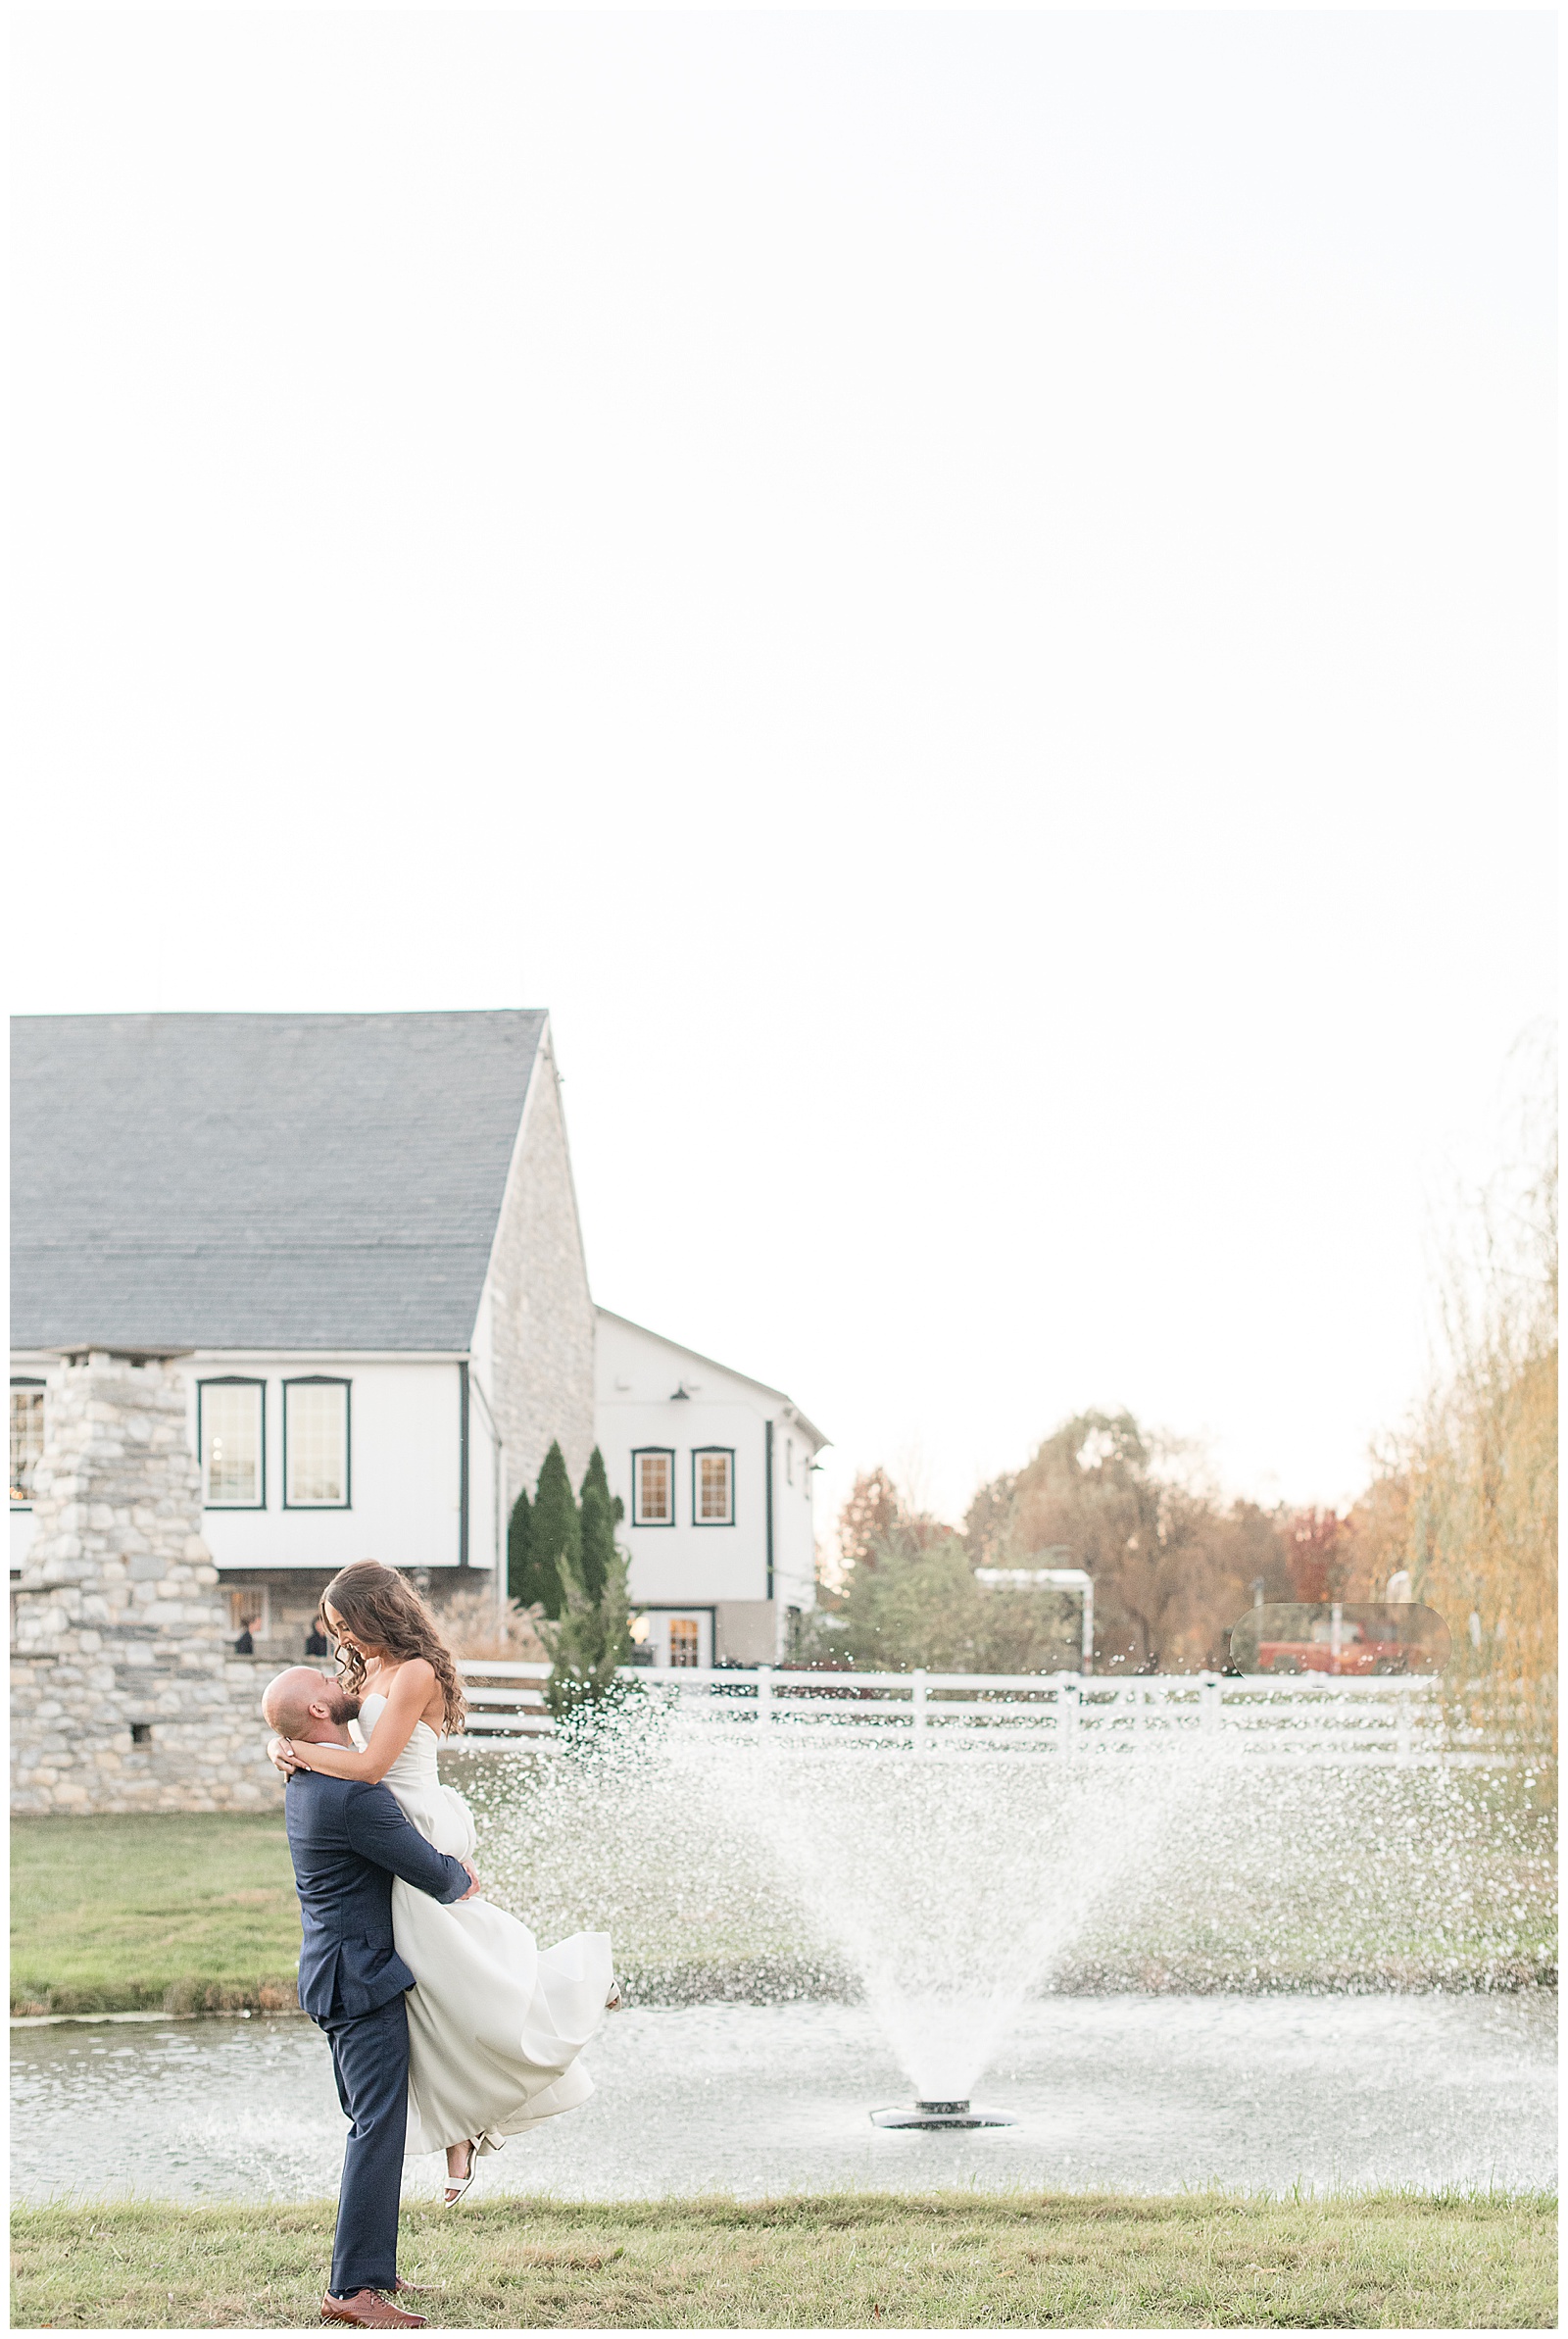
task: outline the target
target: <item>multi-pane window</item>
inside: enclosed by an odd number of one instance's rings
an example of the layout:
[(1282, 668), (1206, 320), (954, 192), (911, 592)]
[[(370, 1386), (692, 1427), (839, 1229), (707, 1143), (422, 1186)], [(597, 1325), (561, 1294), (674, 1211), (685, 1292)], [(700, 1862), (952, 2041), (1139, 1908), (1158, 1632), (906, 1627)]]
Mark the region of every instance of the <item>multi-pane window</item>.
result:
[(633, 1455), (633, 1525), (672, 1525), (674, 1521), (673, 1505), (673, 1451), (649, 1448)]
[(346, 1508), (349, 1504), (349, 1384), (339, 1379), (308, 1378), (284, 1382), (285, 1508)]
[(256, 1637), (269, 1637), (270, 1629), (270, 1592), (267, 1586), (229, 1588), (228, 1597), (230, 1633), (236, 1637), (248, 1623)]
[(693, 1515), (696, 1524), (733, 1524), (733, 1453), (725, 1448), (695, 1451), (693, 1458), (694, 1486)]
[(700, 1663), (700, 1626), (697, 1618), (671, 1617), (668, 1626), (669, 1665), (673, 1667), (697, 1667)]
[(44, 1433), (44, 1388), (40, 1383), (13, 1382), (10, 1391), (10, 1500), (13, 1505), (29, 1505), (32, 1498), (32, 1478), (34, 1468), (43, 1449)]
[(265, 1505), (264, 1383), (236, 1379), (201, 1382), (198, 1389), (198, 1426), (203, 1476), (203, 1501), (208, 1508), (261, 1508)]

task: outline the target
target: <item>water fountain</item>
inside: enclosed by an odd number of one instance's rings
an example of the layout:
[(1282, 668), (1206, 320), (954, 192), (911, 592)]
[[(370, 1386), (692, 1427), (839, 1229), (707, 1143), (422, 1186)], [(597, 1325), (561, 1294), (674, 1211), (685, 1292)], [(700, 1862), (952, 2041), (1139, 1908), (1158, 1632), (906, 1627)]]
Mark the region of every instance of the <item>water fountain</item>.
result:
[[(676, 1712), (629, 1717), (589, 1754), (547, 1766), (524, 1823), (538, 1853), (525, 1864), (532, 1878), (581, 1846), (584, 1909), (610, 1873), (623, 1891), (640, 1865), (638, 1845), (658, 1845), (662, 1870), (632, 1908), (599, 1910), (612, 1926), (701, 1933), (710, 1955), (747, 1940), (809, 1942), (817, 1975), (781, 1995), (849, 1995), (865, 2005), (909, 2079), (909, 2102), (866, 2107), (878, 2128), (977, 2128), (1011, 2124), (1013, 2114), (978, 2103), (977, 2085), (1016, 2027), (1023, 2005), (1051, 1986), (1108, 1903), (1135, 1901), (1178, 1845), (1213, 1839), (1233, 1799), (1225, 1752), (1186, 1741), (1069, 1769), (1051, 1758), (943, 1745), (914, 1758), (905, 1747), (859, 1743), (852, 1725), (755, 1739)], [(710, 1969), (699, 1996), (730, 1995)], [(539, 1913), (519, 1869), (514, 1897)]]
[[(605, 1920), (650, 1957), (646, 1985), (656, 2003), (853, 1999), (862, 2005), (908, 2079), (906, 2100), (861, 2099), (875, 2131), (999, 2129), (1017, 2118), (1003, 2089), (981, 2084), (1061, 1991), (1230, 1992), (1514, 1985), (1550, 1969), (1549, 1870), (1473, 1772), (1248, 1761), (1241, 1733), (1128, 1733), (1122, 1753), (1070, 1763), (979, 1745), (878, 1743), (847, 1702), (840, 1722), (763, 1730), (716, 1692), (631, 1715), (592, 1752), (532, 1766), (533, 1799), (501, 1832), (519, 1852), (514, 1898), (543, 1929)], [(608, 1875), (621, 1900), (604, 1906)], [(540, 1886), (560, 1896), (547, 1916)]]
[[(583, 2110), (487, 2163), (481, 2190), (585, 2199), (724, 2192), (740, 2199), (832, 2186), (1166, 2190), (1210, 2182), (1274, 2191), (1328, 2185), (1536, 2186), (1553, 2181), (1553, 1992), (1527, 1986), (1552, 1974), (1549, 1834), (1522, 1772), (1235, 1760), (1224, 1739), (1158, 1743), (1071, 1763), (984, 1750), (858, 1744), (853, 1725), (768, 1741), (716, 1694), (705, 1724), (641, 1712), (594, 1745), (554, 1756), (476, 1751), (447, 1764), (476, 1806), (486, 1887), (550, 1940), (588, 1923), (611, 1926), (633, 2001), (590, 2050), (600, 2094)], [(65, 2186), (122, 2191), (149, 2166), (175, 2192), (307, 2200), (335, 2183), (342, 2126), (319, 2035), (296, 2018), (18, 2034), (13, 2041), (13, 2182), (31, 2199)], [(414, 2192), (439, 2188), (436, 2165), (410, 2170)]]
[(1017, 2125), (1016, 2116), (1010, 2114), (974, 2108), (967, 2098), (956, 2101), (917, 2102), (909, 2108), (895, 2107), (874, 2111), (870, 2114), (872, 2124), (884, 2128), (918, 2129), (979, 2128)]
[[(935, 2128), (1012, 2125), (1011, 2114), (975, 2108), (974, 2088), (1014, 2029), (1024, 2002), (1046, 1985), (1105, 1899), (1128, 1886), (1179, 1806), (1213, 1788), (1213, 1767), (1187, 1748), (1067, 1773), (1056, 1761), (978, 1748), (944, 1748), (913, 1758), (902, 1749), (852, 1744), (818, 1751), (758, 1749), (735, 1814), (820, 1934), (834, 1941), (913, 2085), (913, 2105), (872, 2112), (878, 2127)], [(689, 1760), (712, 1760), (699, 1746)]]

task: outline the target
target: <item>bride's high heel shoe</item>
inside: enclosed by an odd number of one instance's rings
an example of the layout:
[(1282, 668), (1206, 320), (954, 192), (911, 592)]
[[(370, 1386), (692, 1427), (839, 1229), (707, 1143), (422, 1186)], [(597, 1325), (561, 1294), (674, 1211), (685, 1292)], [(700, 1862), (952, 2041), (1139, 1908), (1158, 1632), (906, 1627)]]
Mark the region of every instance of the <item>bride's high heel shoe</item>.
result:
[(622, 1985), (619, 1977), (612, 1977), (612, 1986), (606, 2001), (606, 2011), (622, 2011), (626, 2003)]
[(468, 2161), (466, 2173), (460, 2178), (453, 2176), (449, 2168), (448, 2180), (443, 2203), (444, 2208), (454, 2207), (463, 2197), (473, 2181), (477, 2165), (477, 2145), (472, 2139), (467, 2141)]

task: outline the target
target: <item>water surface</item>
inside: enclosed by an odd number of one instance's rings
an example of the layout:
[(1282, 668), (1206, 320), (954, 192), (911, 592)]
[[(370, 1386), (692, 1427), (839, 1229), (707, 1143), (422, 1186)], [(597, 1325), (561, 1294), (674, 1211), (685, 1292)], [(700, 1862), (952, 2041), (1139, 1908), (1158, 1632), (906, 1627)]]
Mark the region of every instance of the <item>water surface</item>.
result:
[[(611, 2019), (585, 2056), (599, 2086), (592, 2102), (484, 2163), (473, 2193), (544, 2190), (565, 2198), (614, 2199), (716, 2191), (745, 2197), (850, 2186), (908, 2190), (956, 2185), (1168, 2191), (1210, 2184), (1275, 2191), (1385, 2184), (1529, 2189), (1555, 2185), (1555, 1996), (1538, 1990), (1513, 1996), (1069, 1997), (1030, 2004), (975, 2099), (1018, 2114), (1014, 2128), (937, 2134), (874, 2129), (869, 2109), (908, 2100), (909, 2086), (863, 2010), (829, 2004), (631, 2011)], [(344, 2131), (324, 2039), (304, 2018), (52, 2025), (12, 2031), (13, 2197), (31, 2203), (65, 2195), (301, 2200), (336, 2189)], [(409, 2164), (407, 2190), (434, 2193), (442, 2167), (435, 2156)]]

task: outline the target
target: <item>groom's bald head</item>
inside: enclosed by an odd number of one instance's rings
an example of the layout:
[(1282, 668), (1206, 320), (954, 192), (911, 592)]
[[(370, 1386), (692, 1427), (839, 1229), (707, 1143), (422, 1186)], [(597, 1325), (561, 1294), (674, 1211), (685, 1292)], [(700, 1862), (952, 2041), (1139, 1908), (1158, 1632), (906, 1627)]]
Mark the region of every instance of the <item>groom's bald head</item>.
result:
[(320, 1740), (348, 1743), (345, 1723), (360, 1711), (360, 1700), (346, 1696), (340, 1686), (310, 1667), (295, 1667), (275, 1676), (263, 1692), (262, 1709), (267, 1722), (282, 1736), (303, 1741)]

